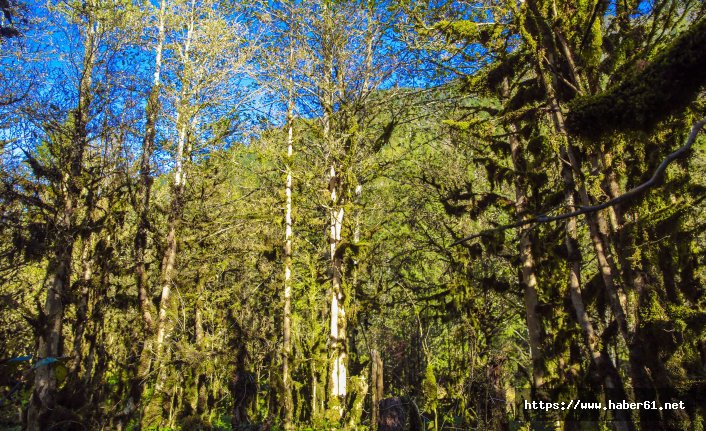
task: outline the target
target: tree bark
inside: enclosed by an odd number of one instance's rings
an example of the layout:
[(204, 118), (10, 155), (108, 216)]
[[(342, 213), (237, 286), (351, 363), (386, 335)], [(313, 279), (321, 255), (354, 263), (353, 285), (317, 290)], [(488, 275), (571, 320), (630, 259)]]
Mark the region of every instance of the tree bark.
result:
[(183, 160), (186, 137), (186, 124), (182, 124), (179, 133), (176, 157), (175, 179), (172, 188), (172, 199), (168, 223), (168, 233), (166, 239), (166, 248), (162, 263), (161, 292), (156, 332), (153, 344), (153, 361), (156, 378), (154, 393), (147, 407), (149, 411), (145, 412), (144, 425), (149, 425), (163, 421), (163, 394), (166, 376), (166, 371), (162, 369), (164, 362), (164, 346), (166, 337), (169, 330), (169, 314), (171, 307), (171, 293), (174, 281), (178, 243), (177, 237), (184, 207), (184, 201), (185, 173), (183, 169)]
[(79, 282), (80, 290), (76, 307), (76, 319), (73, 337), (73, 347), (71, 355), (73, 362), (70, 371), (70, 377), (78, 381), (83, 359), (83, 337), (87, 323), (88, 313), (88, 305), (91, 281), (93, 273), (93, 260), (90, 256), (91, 252), (91, 235), (82, 242), (81, 262), (82, 266), (82, 275)]
[(149, 227), (149, 219), (151, 188), (153, 180), (151, 170), (151, 158), (154, 151), (156, 134), (156, 123), (159, 116), (160, 108), (159, 100), (161, 85), (161, 73), (163, 49), (166, 35), (165, 23), (166, 17), (166, 0), (161, 0), (158, 20), (158, 38), (155, 50), (155, 67), (152, 85), (146, 107), (146, 119), (145, 134), (143, 138), (140, 165), (140, 186), (138, 200), (138, 223), (134, 241), (135, 267), (135, 278), (138, 290), (138, 294), (144, 329), (148, 331), (153, 331), (152, 307), (148, 287), (145, 252), (146, 252)]
[[(578, 235), (576, 218), (567, 220), (566, 227), (566, 237), (565, 241), (570, 268), (569, 281), (569, 295), (575, 315), (583, 334), (585, 342), (593, 363), (602, 379), (607, 394), (614, 396), (618, 394), (622, 395), (624, 400), (628, 398), (621, 378), (610, 358), (600, 352), (598, 342), (593, 325), (584, 305), (581, 289), (581, 261), (578, 249)], [(629, 413), (622, 410), (612, 410), (617, 431), (625, 431), (634, 429)], [(564, 192), (568, 211), (575, 210), (573, 191), (568, 189)], [(565, 181), (570, 181), (571, 174), (568, 167), (564, 167), (565, 175)]]
[[(336, 420), (341, 420), (344, 415), (347, 386), (346, 316), (344, 306), (345, 300), (342, 283), (342, 257), (339, 252), (344, 214), (342, 190), (342, 178), (337, 175), (335, 156), (331, 162), (328, 181), (330, 197), (329, 218), (329, 238), (331, 270), (330, 331), (329, 347), (330, 363), (328, 410), (332, 412)], [(334, 109), (334, 95), (336, 91), (334, 64), (335, 40), (334, 42), (332, 12), (328, 4), (324, 3), (322, 12), (323, 18), (323, 74), (322, 103), (324, 112), (323, 117), (323, 138), (332, 154), (335, 153), (336, 147), (332, 131), (332, 124)], [(339, 70), (338, 76), (340, 85), (341, 74)]]

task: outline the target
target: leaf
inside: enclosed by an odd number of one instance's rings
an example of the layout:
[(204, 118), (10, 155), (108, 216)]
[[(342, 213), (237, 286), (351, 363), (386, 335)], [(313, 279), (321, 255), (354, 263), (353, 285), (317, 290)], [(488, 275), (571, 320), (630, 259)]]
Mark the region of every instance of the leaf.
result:
[(57, 384), (60, 384), (64, 382), (68, 374), (68, 370), (66, 366), (65, 365), (61, 363), (56, 363), (58, 364), (54, 366), (54, 372), (57, 380)]

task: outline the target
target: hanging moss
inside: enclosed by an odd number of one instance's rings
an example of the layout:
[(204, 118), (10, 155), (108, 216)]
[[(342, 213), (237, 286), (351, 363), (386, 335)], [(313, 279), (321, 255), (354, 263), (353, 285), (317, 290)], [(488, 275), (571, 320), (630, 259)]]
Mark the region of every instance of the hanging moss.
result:
[(497, 89), (505, 78), (516, 76), (518, 75), (521, 68), (526, 67), (527, 63), (527, 59), (525, 54), (522, 50), (518, 50), (506, 56), (502, 61), (495, 62), (487, 72), (486, 77), (489, 88)]
[(470, 41), (477, 38), (479, 34), (479, 27), (477, 23), (469, 20), (447, 21), (444, 20), (437, 23), (435, 27), (445, 33), (449, 37), (454, 40), (466, 40)]
[(544, 100), (546, 97), (546, 93), (544, 89), (536, 79), (530, 79), (524, 81), (519, 84), (517, 92), (515, 94), (508, 102), (505, 109), (509, 112), (518, 110), (532, 103), (535, 103)]
[(568, 130), (574, 134), (594, 138), (621, 129), (649, 131), (658, 122), (685, 109), (695, 98), (706, 83), (706, 26), (706, 19), (702, 19), (674, 41), (672, 45), (657, 55), (655, 59), (640, 72), (604, 93), (594, 96), (580, 98), (572, 101), (566, 123)]
[(438, 397), (438, 387), (435, 373), (431, 364), (428, 364), (425, 370), (424, 377), (422, 384), (422, 392), (425, 402), (425, 408), (430, 411), (435, 411), (437, 407)]

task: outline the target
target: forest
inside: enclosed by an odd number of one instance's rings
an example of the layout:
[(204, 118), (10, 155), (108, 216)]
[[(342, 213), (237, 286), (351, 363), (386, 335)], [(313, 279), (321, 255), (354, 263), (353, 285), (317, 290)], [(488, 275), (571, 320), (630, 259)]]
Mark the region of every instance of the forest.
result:
[(0, 430), (240, 431), (531, 431), (704, 431), (706, 419), (706, 2), (693, 0), (0, 0)]

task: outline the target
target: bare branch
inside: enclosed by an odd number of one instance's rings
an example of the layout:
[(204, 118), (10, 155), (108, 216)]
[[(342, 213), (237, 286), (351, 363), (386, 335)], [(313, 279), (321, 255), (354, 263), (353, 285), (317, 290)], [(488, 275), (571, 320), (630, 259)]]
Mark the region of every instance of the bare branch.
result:
[(628, 191), (623, 194), (598, 205), (583, 207), (575, 211), (555, 216), (546, 216), (542, 215), (532, 218), (518, 221), (514, 223), (483, 231), (458, 240), (451, 244), (452, 247), (467, 241), (483, 236), (487, 236), (491, 234), (528, 225), (553, 222), (576, 217), (582, 215), (596, 212), (616, 205), (632, 199), (658, 184), (661, 180), (667, 167), (674, 161), (684, 156), (691, 148), (696, 139), (699, 132), (706, 124), (706, 118), (703, 118), (692, 126), (690, 133), (686, 142), (683, 146), (668, 155), (660, 164), (656, 169), (650, 179)]

